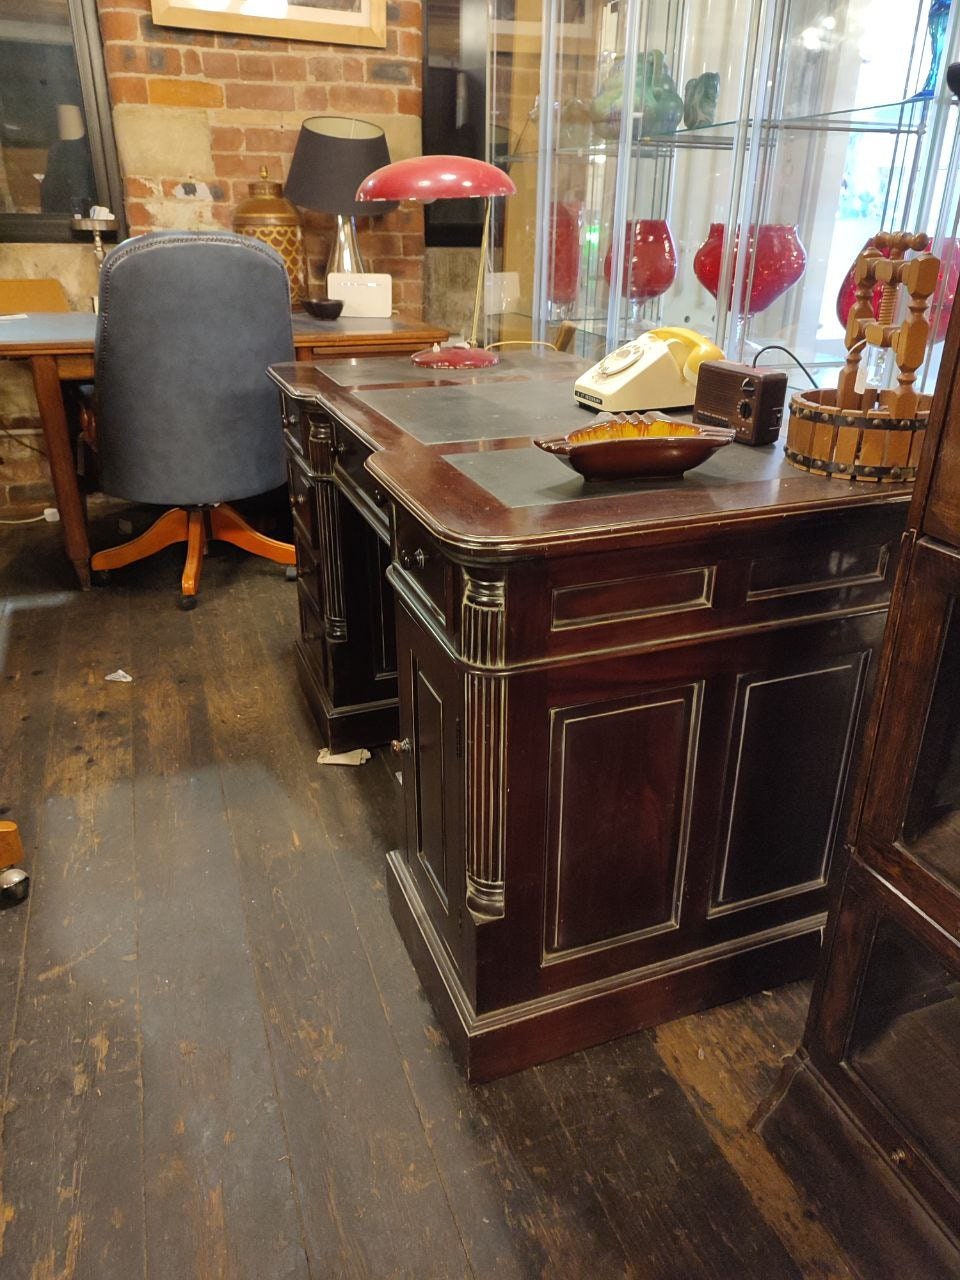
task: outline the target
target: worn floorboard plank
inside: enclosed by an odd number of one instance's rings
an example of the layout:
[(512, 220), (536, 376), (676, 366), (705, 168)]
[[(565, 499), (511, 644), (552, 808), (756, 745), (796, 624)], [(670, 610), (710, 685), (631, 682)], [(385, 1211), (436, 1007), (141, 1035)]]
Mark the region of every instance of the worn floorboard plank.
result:
[[(3, 1138), (6, 1161), (5, 1191), (8, 1221), (4, 1241), (3, 1272), (36, 1280), (126, 1280), (143, 1275), (143, 1191), (140, 1161), (140, 1084), (128, 692), (105, 681), (102, 619), (92, 596), (75, 593), (61, 607), (66, 643), (60, 645), (51, 751), (35, 798), (38, 839), (34, 864), (23, 981), (13, 1042)], [(111, 605), (111, 637), (123, 644), (128, 614), (123, 600)]]
[[(390, 918), (383, 877), (385, 854), (398, 835), (396, 788), (382, 761), (377, 758), (361, 769), (316, 768), (313, 763), (314, 746), (306, 758), (298, 744), (313, 731), (295, 685), (278, 683), (272, 694), (287, 725), (298, 726), (294, 744), (276, 751), (273, 767), (293, 794), (307, 772), (309, 791), (344, 888), (356, 933), (368, 958), (419, 1116), (475, 1275), (503, 1278), (547, 1275), (562, 1280), (596, 1274), (613, 1277), (637, 1275), (594, 1190), (580, 1170), (555, 1111), (530, 1072), (478, 1091), (465, 1084), (455, 1068), (446, 1043), (420, 990), (415, 973)], [(289, 663), (288, 651), (273, 659)]]
[[(290, 1137), (291, 1163), (304, 1208), (305, 1234), (312, 1267), (316, 1276), (383, 1277), (462, 1277), (471, 1274), (402, 1070), (331, 851), (331, 836), (325, 798), (330, 779), (310, 787), (309, 779), (318, 775), (314, 749), (288, 720), (287, 690), (277, 683), (277, 670), (258, 639), (254, 607), (218, 596), (205, 599), (201, 650), (213, 733), (236, 850), (250, 937), (276, 1065), (278, 1094)], [(291, 622), (295, 601), (292, 587), (281, 583), (283, 604)]]
[(301, 1280), (309, 1275), (264, 1024), (245, 929), (245, 916), (213, 737), (195, 657), (212, 622), (209, 611), (186, 614), (175, 607), (174, 577), (164, 590), (169, 568), (160, 560), (149, 579), (156, 590), (140, 597), (128, 668), (133, 676), (136, 845), (141, 898), (139, 924), (143, 1040), (144, 1140), (147, 1199), (148, 1276), (201, 1280)]
[[(63, 637), (63, 609), (49, 606), (50, 599), (59, 602), (62, 597), (10, 593), (0, 600), (0, 684), (3, 713), (0, 717), (0, 817), (17, 822), (24, 849), (23, 866), (35, 874), (40, 833), (42, 779), (51, 742), (55, 708), (54, 694), (59, 652)], [(4, 1252), (5, 1227), (15, 1208), (4, 1199), (3, 1118), (6, 1112), (12, 1045), (24, 968), (30, 901), (0, 913), (0, 1260)], [(0, 577), (5, 591), (12, 575), (11, 539), (7, 539), (5, 552), (0, 549)]]
[[(534, 1069), (562, 1118), (569, 1115), (576, 1128), (570, 1132), (584, 1170), (595, 1180), (602, 1200), (634, 1259), (661, 1280), (801, 1280), (803, 1275), (756, 1208), (688, 1100), (655, 1051), (651, 1032), (643, 1032)], [(584, 1105), (589, 1107), (589, 1122), (584, 1124)]]
[(855, 1280), (855, 1273), (825, 1228), (758, 1135), (751, 1130), (750, 1121), (757, 1107), (772, 1092), (785, 1059), (795, 1046), (804, 1021), (809, 995), (808, 982), (758, 995), (661, 1026), (653, 1034), (657, 1051), (760, 1211), (809, 1280)]

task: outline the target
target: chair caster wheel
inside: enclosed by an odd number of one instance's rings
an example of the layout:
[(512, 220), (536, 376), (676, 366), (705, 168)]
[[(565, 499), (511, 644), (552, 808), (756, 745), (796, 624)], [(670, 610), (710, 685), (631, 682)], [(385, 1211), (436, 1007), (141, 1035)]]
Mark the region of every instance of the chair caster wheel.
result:
[(102, 587), (108, 586), (111, 580), (111, 575), (109, 570), (94, 570), (92, 573), (92, 580), (95, 585)]
[(19, 867), (9, 866), (0, 871), (0, 909), (18, 905), (28, 898), (30, 881), (29, 875)]
[(297, 579), (297, 567), (294, 565), (287, 565), (285, 568), (285, 580), (289, 582), (295, 582)]
[(193, 595), (180, 595), (179, 606), (182, 611), (191, 611), (197, 607), (197, 596)]

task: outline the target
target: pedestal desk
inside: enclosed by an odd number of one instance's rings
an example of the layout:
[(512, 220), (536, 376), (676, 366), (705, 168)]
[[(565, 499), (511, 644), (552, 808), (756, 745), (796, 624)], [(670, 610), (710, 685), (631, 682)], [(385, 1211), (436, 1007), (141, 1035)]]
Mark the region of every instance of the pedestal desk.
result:
[(402, 359), (333, 361), (322, 371), (287, 365), (272, 370), (283, 397), (300, 577), (300, 672), (322, 727), (335, 747), (395, 737), (406, 812), (406, 847), (388, 856), (392, 912), (457, 1055), (472, 1080), (487, 1079), (632, 1030), (806, 974), (816, 960), (824, 918), (826, 877), (846, 807), (848, 773), (857, 756), (862, 706), (872, 684), (908, 489), (828, 480), (790, 468), (778, 447), (728, 446), (683, 480), (590, 484), (530, 442), (586, 423), (571, 395), (580, 363), (569, 357), (522, 355), (474, 375), (418, 370)]

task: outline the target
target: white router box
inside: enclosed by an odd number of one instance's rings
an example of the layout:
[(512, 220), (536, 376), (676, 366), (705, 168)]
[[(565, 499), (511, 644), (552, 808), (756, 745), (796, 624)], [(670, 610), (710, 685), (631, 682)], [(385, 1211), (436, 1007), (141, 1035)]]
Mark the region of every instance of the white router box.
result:
[(392, 312), (392, 276), (385, 273), (342, 273), (332, 272), (327, 277), (327, 298), (332, 299), (342, 299), (344, 304), (341, 313), (343, 317), (365, 317), (388, 318)]

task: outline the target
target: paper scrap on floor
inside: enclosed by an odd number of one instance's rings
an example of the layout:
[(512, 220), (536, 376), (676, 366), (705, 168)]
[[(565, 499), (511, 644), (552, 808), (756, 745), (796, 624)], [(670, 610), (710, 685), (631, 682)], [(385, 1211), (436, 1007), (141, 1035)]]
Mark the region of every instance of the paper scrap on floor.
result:
[(324, 765), (339, 765), (358, 766), (370, 759), (370, 752), (362, 748), (347, 752), (334, 754), (327, 748), (321, 748), (317, 758), (318, 763)]

